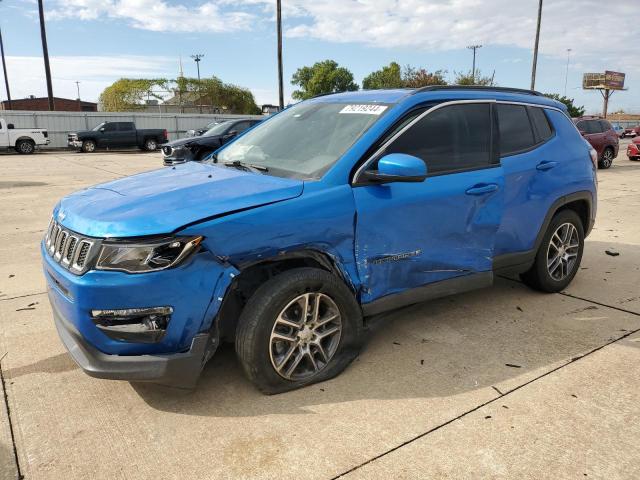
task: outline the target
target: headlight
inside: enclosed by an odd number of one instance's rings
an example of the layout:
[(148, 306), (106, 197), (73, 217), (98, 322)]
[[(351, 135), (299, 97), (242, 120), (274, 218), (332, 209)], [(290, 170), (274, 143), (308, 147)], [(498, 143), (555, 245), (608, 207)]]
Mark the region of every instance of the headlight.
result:
[(132, 273), (140, 273), (166, 269), (177, 265), (183, 261), (190, 255), (196, 251), (203, 238), (204, 237), (178, 237), (138, 243), (112, 242), (105, 241), (102, 245), (96, 266), (97, 270), (117, 270)]

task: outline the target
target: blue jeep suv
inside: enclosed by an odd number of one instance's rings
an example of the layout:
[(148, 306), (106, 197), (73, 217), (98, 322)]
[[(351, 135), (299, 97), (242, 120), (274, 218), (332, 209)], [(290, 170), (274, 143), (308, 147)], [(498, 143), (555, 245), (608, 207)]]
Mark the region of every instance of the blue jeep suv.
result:
[(526, 284), (544, 292), (558, 292), (567, 286), (579, 269), (585, 237), (591, 230), (596, 212), (597, 156), (574, 126), (562, 104), (531, 91), (502, 88), (430, 87), (419, 89), (364, 91), (321, 96), (292, 106), (233, 140), (206, 160), (140, 174), (81, 190), (59, 201), (41, 247), (51, 306), (59, 335), (75, 361), (91, 376), (192, 387), (221, 341), (232, 341), (245, 374), (265, 393), (281, 392), (330, 378), (341, 372), (358, 355), (366, 317), (421, 301), (491, 285), (498, 271), (518, 273)]

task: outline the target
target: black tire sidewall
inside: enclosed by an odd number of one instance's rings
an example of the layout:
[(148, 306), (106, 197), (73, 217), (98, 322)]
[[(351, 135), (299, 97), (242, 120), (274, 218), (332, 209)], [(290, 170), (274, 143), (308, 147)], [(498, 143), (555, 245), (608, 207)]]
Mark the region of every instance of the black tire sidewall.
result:
[[(579, 270), (584, 250), (584, 228), (579, 216), (573, 210), (564, 210), (555, 215), (547, 230), (537, 253), (535, 262), (533, 267), (536, 286), (541, 290), (548, 292), (559, 292), (569, 285)], [(547, 251), (551, 237), (558, 227), (565, 223), (571, 223), (577, 228), (580, 244), (576, 263), (572, 272), (565, 278), (559, 281), (552, 278), (548, 271), (547, 264)]]
[[(358, 354), (363, 334), (361, 310), (352, 293), (340, 279), (328, 272), (313, 268), (300, 268), (281, 273), (261, 286), (249, 300), (240, 317), (236, 334), (236, 351), (247, 377), (262, 391), (269, 394), (284, 392), (329, 379), (343, 371)], [(272, 366), (269, 353), (271, 332), (277, 316), (292, 299), (307, 292), (319, 292), (328, 295), (336, 303), (342, 318), (342, 331), (338, 348), (328, 365), (320, 372), (309, 379), (294, 381), (281, 377)]]
[[(18, 142), (16, 147), (17, 151), (21, 154), (31, 154), (34, 152), (35, 148), (33, 143), (27, 140), (22, 140)], [(27, 145), (29, 147), (27, 151), (23, 151), (23, 145)]]
[[(147, 151), (153, 151), (157, 150), (157, 142), (156, 142), (152, 139), (146, 139), (144, 145), (144, 149)], [(154, 148), (151, 148), (150, 145), (151, 142), (153, 142)]]

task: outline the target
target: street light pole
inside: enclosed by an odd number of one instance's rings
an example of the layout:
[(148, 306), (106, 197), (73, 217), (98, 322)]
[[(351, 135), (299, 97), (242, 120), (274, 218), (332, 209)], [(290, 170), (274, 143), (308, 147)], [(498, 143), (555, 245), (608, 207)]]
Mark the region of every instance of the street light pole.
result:
[[(201, 87), (200, 80), (201, 80), (200, 75), (199, 63), (204, 56), (204, 54), (195, 54), (190, 56), (195, 61), (197, 66), (198, 86), (199, 95), (201, 91)], [(201, 98), (198, 99), (199, 107), (199, 113), (202, 113), (202, 105)]]
[(567, 92), (568, 73), (570, 58), (570, 53), (572, 50), (573, 49), (569, 48), (567, 50), (567, 59), (565, 77), (564, 95), (566, 98)]
[(8, 78), (6, 65), (5, 58), (3, 42), (1, 30), (0, 31), (0, 51), (2, 59), (2, 63), (4, 75), (5, 84), (7, 96), (8, 108), (10, 110), (12, 109), (12, 105), (10, 91)]
[(475, 84), (475, 80), (476, 62), (476, 50), (483, 47), (481, 46), (483, 45), (473, 45), (466, 47), (469, 49), (473, 50), (473, 54), (472, 73), (472, 84), (476, 85)]
[(43, 0), (38, 0), (39, 13), (41, 37), (42, 41), (44, 62), (48, 97), (49, 110), (52, 111), (54, 110), (54, 101), (53, 97), (51, 73), (50, 69), (49, 58), (46, 35), (44, 13)]
[(79, 102), (80, 100), (80, 91), (79, 87), (80, 81), (75, 81), (77, 88), (77, 98)]
[(531, 85), (530, 89), (533, 90), (535, 89), (535, 85), (536, 73), (539, 42), (542, 10), (543, 0), (539, 0), (536, 33), (533, 59), (532, 68), (531, 81)]
[(279, 107), (281, 111), (284, 107), (283, 84), (283, 73), (282, 50), (282, 28), (281, 5), (281, 0), (276, 0), (277, 22), (277, 50), (278, 72), (279, 101)]

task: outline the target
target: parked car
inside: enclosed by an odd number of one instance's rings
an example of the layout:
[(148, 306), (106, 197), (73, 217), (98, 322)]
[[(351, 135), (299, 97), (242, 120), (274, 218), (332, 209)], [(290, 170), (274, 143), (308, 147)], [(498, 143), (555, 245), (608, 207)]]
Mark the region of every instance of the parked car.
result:
[(625, 128), (623, 134), (622, 132), (621, 138), (630, 137), (632, 138), (638, 136), (636, 135), (640, 135), (640, 126), (637, 126), (633, 127), (627, 127)]
[(50, 141), (47, 130), (34, 128), (16, 129), (13, 124), (7, 123), (5, 119), (0, 118), (0, 148), (12, 149), (21, 154), (32, 154), (35, 150), (36, 146), (48, 145)]
[(193, 162), (123, 178), (67, 196), (58, 203), (40, 248), (54, 320), (61, 338), (74, 360), (91, 376), (193, 387), (202, 369), (222, 341), (232, 341), (247, 377), (266, 393), (282, 392), (335, 377), (358, 355), (367, 317), (417, 302), (491, 285), (498, 272), (518, 272), (525, 283), (546, 293), (564, 290), (579, 270), (586, 235), (591, 231), (596, 213), (596, 154), (574, 127), (563, 104), (528, 90), (455, 86), (349, 92), (318, 97), (290, 107), (225, 145), (208, 162)]
[(190, 161), (200, 161), (227, 142), (231, 140), (248, 129), (254, 126), (262, 120), (254, 120), (242, 119), (240, 120), (226, 121), (215, 125), (203, 135), (195, 137), (176, 140), (162, 145), (163, 159), (165, 165), (173, 165)]
[(102, 122), (91, 130), (75, 132), (68, 135), (68, 145), (73, 148), (79, 149), (85, 153), (89, 153), (93, 152), (97, 149), (102, 149), (136, 147), (148, 151), (155, 151), (159, 145), (167, 142), (168, 136), (166, 129), (137, 129), (134, 122)]
[(210, 123), (203, 127), (195, 129), (191, 129), (186, 132), (186, 137), (194, 137), (199, 136), (203, 134), (215, 126), (226, 121), (227, 120), (219, 120), (211, 122)]
[(610, 168), (618, 153), (619, 145), (619, 138), (610, 123), (606, 120), (597, 118), (585, 117), (574, 119), (576, 126), (580, 132), (596, 151), (598, 155), (598, 167), (604, 169)]
[(618, 124), (616, 124), (612, 125), (612, 127), (615, 132), (618, 136), (620, 138), (624, 138), (624, 136), (625, 128)]
[(627, 147), (627, 155), (629, 159), (635, 161), (640, 160), (640, 137), (635, 137)]

